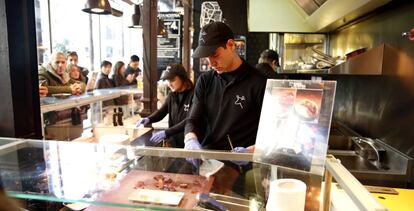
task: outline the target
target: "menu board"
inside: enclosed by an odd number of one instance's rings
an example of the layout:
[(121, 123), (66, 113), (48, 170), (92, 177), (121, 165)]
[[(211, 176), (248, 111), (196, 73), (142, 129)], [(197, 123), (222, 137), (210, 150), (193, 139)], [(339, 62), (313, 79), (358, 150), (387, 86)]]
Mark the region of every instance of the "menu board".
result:
[(255, 161), (289, 168), (321, 175), (323, 174), (325, 158), (328, 146), (328, 140), (335, 94), (336, 85), (335, 81), (274, 80), (273, 80), (269, 79), (266, 86), (257, 136), (254, 157)]

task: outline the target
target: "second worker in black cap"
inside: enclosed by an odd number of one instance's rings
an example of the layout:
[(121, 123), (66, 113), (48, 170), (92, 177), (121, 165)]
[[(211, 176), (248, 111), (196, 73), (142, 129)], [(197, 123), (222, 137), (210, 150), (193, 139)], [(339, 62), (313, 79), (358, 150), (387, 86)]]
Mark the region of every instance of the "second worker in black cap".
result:
[(144, 125), (160, 121), (169, 113), (169, 128), (165, 130), (154, 133), (150, 140), (152, 142), (156, 144), (168, 137), (172, 147), (184, 148), (183, 138), (184, 139), (183, 131), (184, 133), (185, 120), (189, 113), (193, 96), (194, 86), (185, 69), (181, 64), (173, 64), (168, 66), (161, 78), (161, 80), (168, 80), (168, 85), (172, 92), (169, 93), (164, 103), (159, 110), (155, 112), (146, 118), (142, 118), (137, 124), (137, 127), (142, 124)]
[[(219, 22), (214, 22), (206, 25), (201, 29), (198, 47), (197, 47), (192, 57), (197, 58), (208, 57), (212, 70), (207, 72), (199, 77), (194, 93), (193, 106), (185, 127), (185, 149), (203, 149), (232, 150), (238, 152), (252, 152), (254, 148), (262, 104), (263, 97), (266, 84), (266, 79), (254, 68), (241, 59), (236, 50), (236, 46), (232, 30), (225, 23)], [(199, 134), (205, 133), (204, 137)]]

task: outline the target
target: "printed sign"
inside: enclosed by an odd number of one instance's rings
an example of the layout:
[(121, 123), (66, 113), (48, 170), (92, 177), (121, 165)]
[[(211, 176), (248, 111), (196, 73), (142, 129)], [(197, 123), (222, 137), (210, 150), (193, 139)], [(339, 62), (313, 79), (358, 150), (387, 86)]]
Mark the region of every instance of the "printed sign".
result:
[(332, 114), (336, 84), (336, 81), (325, 81), (321, 82), (311, 81), (279, 80), (274, 80), (268, 79), (264, 97), (257, 137), (254, 158), (256, 162), (266, 163), (313, 173), (323, 175), (323, 167), (328, 146), (328, 138)]

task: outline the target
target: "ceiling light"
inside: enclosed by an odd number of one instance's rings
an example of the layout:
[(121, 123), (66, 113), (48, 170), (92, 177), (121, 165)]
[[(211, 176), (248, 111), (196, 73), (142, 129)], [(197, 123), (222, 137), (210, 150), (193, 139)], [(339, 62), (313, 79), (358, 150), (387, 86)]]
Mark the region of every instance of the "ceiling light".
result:
[(99, 14), (111, 14), (111, 7), (108, 1), (109, 0), (87, 0), (85, 4), (85, 8), (81, 10), (88, 13)]
[(128, 27), (131, 28), (142, 28), (142, 19), (141, 17), (142, 5), (140, 4), (134, 6), (134, 11), (135, 11), (133, 15), (132, 16), (132, 25)]

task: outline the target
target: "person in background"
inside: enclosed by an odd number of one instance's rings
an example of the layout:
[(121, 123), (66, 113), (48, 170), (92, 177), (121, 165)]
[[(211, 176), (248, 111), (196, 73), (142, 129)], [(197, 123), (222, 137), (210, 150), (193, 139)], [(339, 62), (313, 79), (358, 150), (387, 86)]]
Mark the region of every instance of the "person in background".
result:
[(134, 80), (129, 84), (135, 84), (137, 83), (137, 79), (136, 79), (141, 73), (142, 75), (142, 71), (139, 67), (140, 58), (136, 55), (133, 55), (130, 57), (130, 61), (127, 68), (126, 69), (125, 74), (126, 78), (128, 75), (133, 74), (133, 76)]
[(155, 133), (150, 139), (150, 141), (156, 144), (165, 139), (169, 138), (172, 147), (183, 148), (184, 146), (184, 133), (185, 121), (189, 113), (194, 91), (194, 86), (185, 69), (181, 64), (173, 64), (168, 66), (161, 78), (161, 80), (168, 80), (168, 85), (172, 92), (169, 93), (164, 103), (159, 110), (149, 116), (150, 117), (143, 118), (137, 123), (137, 127), (142, 124), (144, 125), (160, 121), (169, 113), (169, 128), (165, 130)]
[[(186, 122), (185, 131), (185, 149), (201, 149), (232, 150), (238, 152), (253, 152), (254, 148), (266, 83), (266, 79), (254, 68), (241, 59), (236, 50), (236, 46), (233, 33), (229, 26), (221, 22), (213, 22), (204, 26), (200, 33), (199, 44), (194, 52), (193, 57), (198, 58), (208, 57), (210, 63), (213, 70), (207, 72), (199, 77), (196, 84), (192, 110)], [(206, 132), (204, 138), (199, 134), (204, 131)]]
[(75, 80), (82, 83), (84, 87), (85, 85), (86, 87), (86, 78), (82, 74), (80, 69), (77, 65), (73, 64), (69, 64), (67, 68), (67, 70), (71, 79)]
[[(110, 80), (108, 76), (110, 72), (112, 67), (112, 63), (108, 61), (104, 60), (101, 64), (101, 71), (98, 76), (94, 89), (103, 89), (112, 88), (114, 87), (113, 83), (114, 82)], [(107, 100), (102, 103), (104, 107), (113, 106), (114, 104), (114, 100)], [(114, 115), (116, 112), (116, 110), (113, 114), (112, 111), (107, 110), (110, 108), (106, 108), (108, 116), (109, 115)], [(116, 126), (118, 125), (116, 119), (113, 118), (113, 125)]]
[(104, 60), (101, 64), (101, 71), (96, 82), (94, 90), (95, 89), (99, 89), (112, 88), (114, 87), (113, 83), (109, 78), (108, 76), (110, 72), (112, 67), (112, 63), (108, 61)]
[(74, 95), (78, 95), (82, 93), (82, 85), (76, 82), (75, 80), (71, 79), (69, 75), (66, 70), (66, 60), (65, 56), (62, 52), (59, 52), (52, 54), (51, 59), (45, 66), (40, 67), (39, 72), (39, 82), (44, 83), (47, 87), (48, 91), (47, 95), (49, 96), (53, 94), (66, 93), (70, 93)]
[[(87, 118), (86, 113), (90, 106), (88, 105), (87, 105), (79, 107), (75, 107), (71, 109), (71, 115), (72, 125), (78, 125), (82, 124), (82, 120)], [(69, 64), (67, 68), (70, 77), (82, 86), (82, 92), (86, 91), (85, 90), (86, 84), (85, 85), (86, 80), (85, 78), (80, 71), (80, 69), (77, 65), (73, 64)]]
[[(132, 82), (134, 78), (134, 74), (130, 74), (125, 77), (125, 66), (124, 62), (120, 61), (118, 61), (114, 66), (113, 70), (112, 71), (111, 79), (115, 87), (118, 87), (127, 86)], [(127, 107), (125, 106), (128, 105), (129, 96), (128, 95), (124, 95), (114, 100), (115, 104), (118, 108), (118, 112), (115, 107), (114, 110), (113, 118), (116, 119), (117, 125), (123, 125), (122, 116), (123, 118), (123, 107)]]
[(263, 51), (260, 55), (260, 57), (256, 66), (260, 73), (267, 78), (275, 78), (273, 79), (280, 78), (279, 74), (278, 76), (279, 60), (279, 56), (276, 51), (269, 49)]
[[(73, 95), (80, 95), (84, 91), (85, 87), (83, 83), (72, 79), (67, 71), (66, 59), (64, 54), (62, 52), (59, 52), (52, 54), (51, 59), (45, 66), (40, 67), (39, 72), (39, 84), (42, 84), (46, 86), (48, 90), (47, 97), (54, 94), (69, 93)], [(61, 140), (71, 140), (78, 137), (82, 134), (82, 127), (71, 127), (75, 125), (79, 125), (79, 118), (72, 118), (72, 123), (68, 123), (67, 121), (73, 114), (72, 109), (65, 109), (67, 110), (54, 111), (46, 113), (44, 117), (44, 122), (46, 126), (46, 139)], [(67, 128), (68, 133), (62, 133), (61, 128)]]
[(128, 86), (134, 79), (134, 75), (132, 74), (125, 75), (126, 70), (124, 62), (120, 61), (118, 61), (115, 65), (112, 71), (112, 75), (111, 78), (113, 82), (115, 87)]
[(82, 73), (83, 77), (85, 80), (85, 85), (88, 81), (88, 76), (89, 70), (87, 68), (79, 66), (78, 63), (78, 56), (76, 51), (69, 51), (67, 54), (67, 60), (68, 64), (72, 64), (78, 66), (81, 73)]

